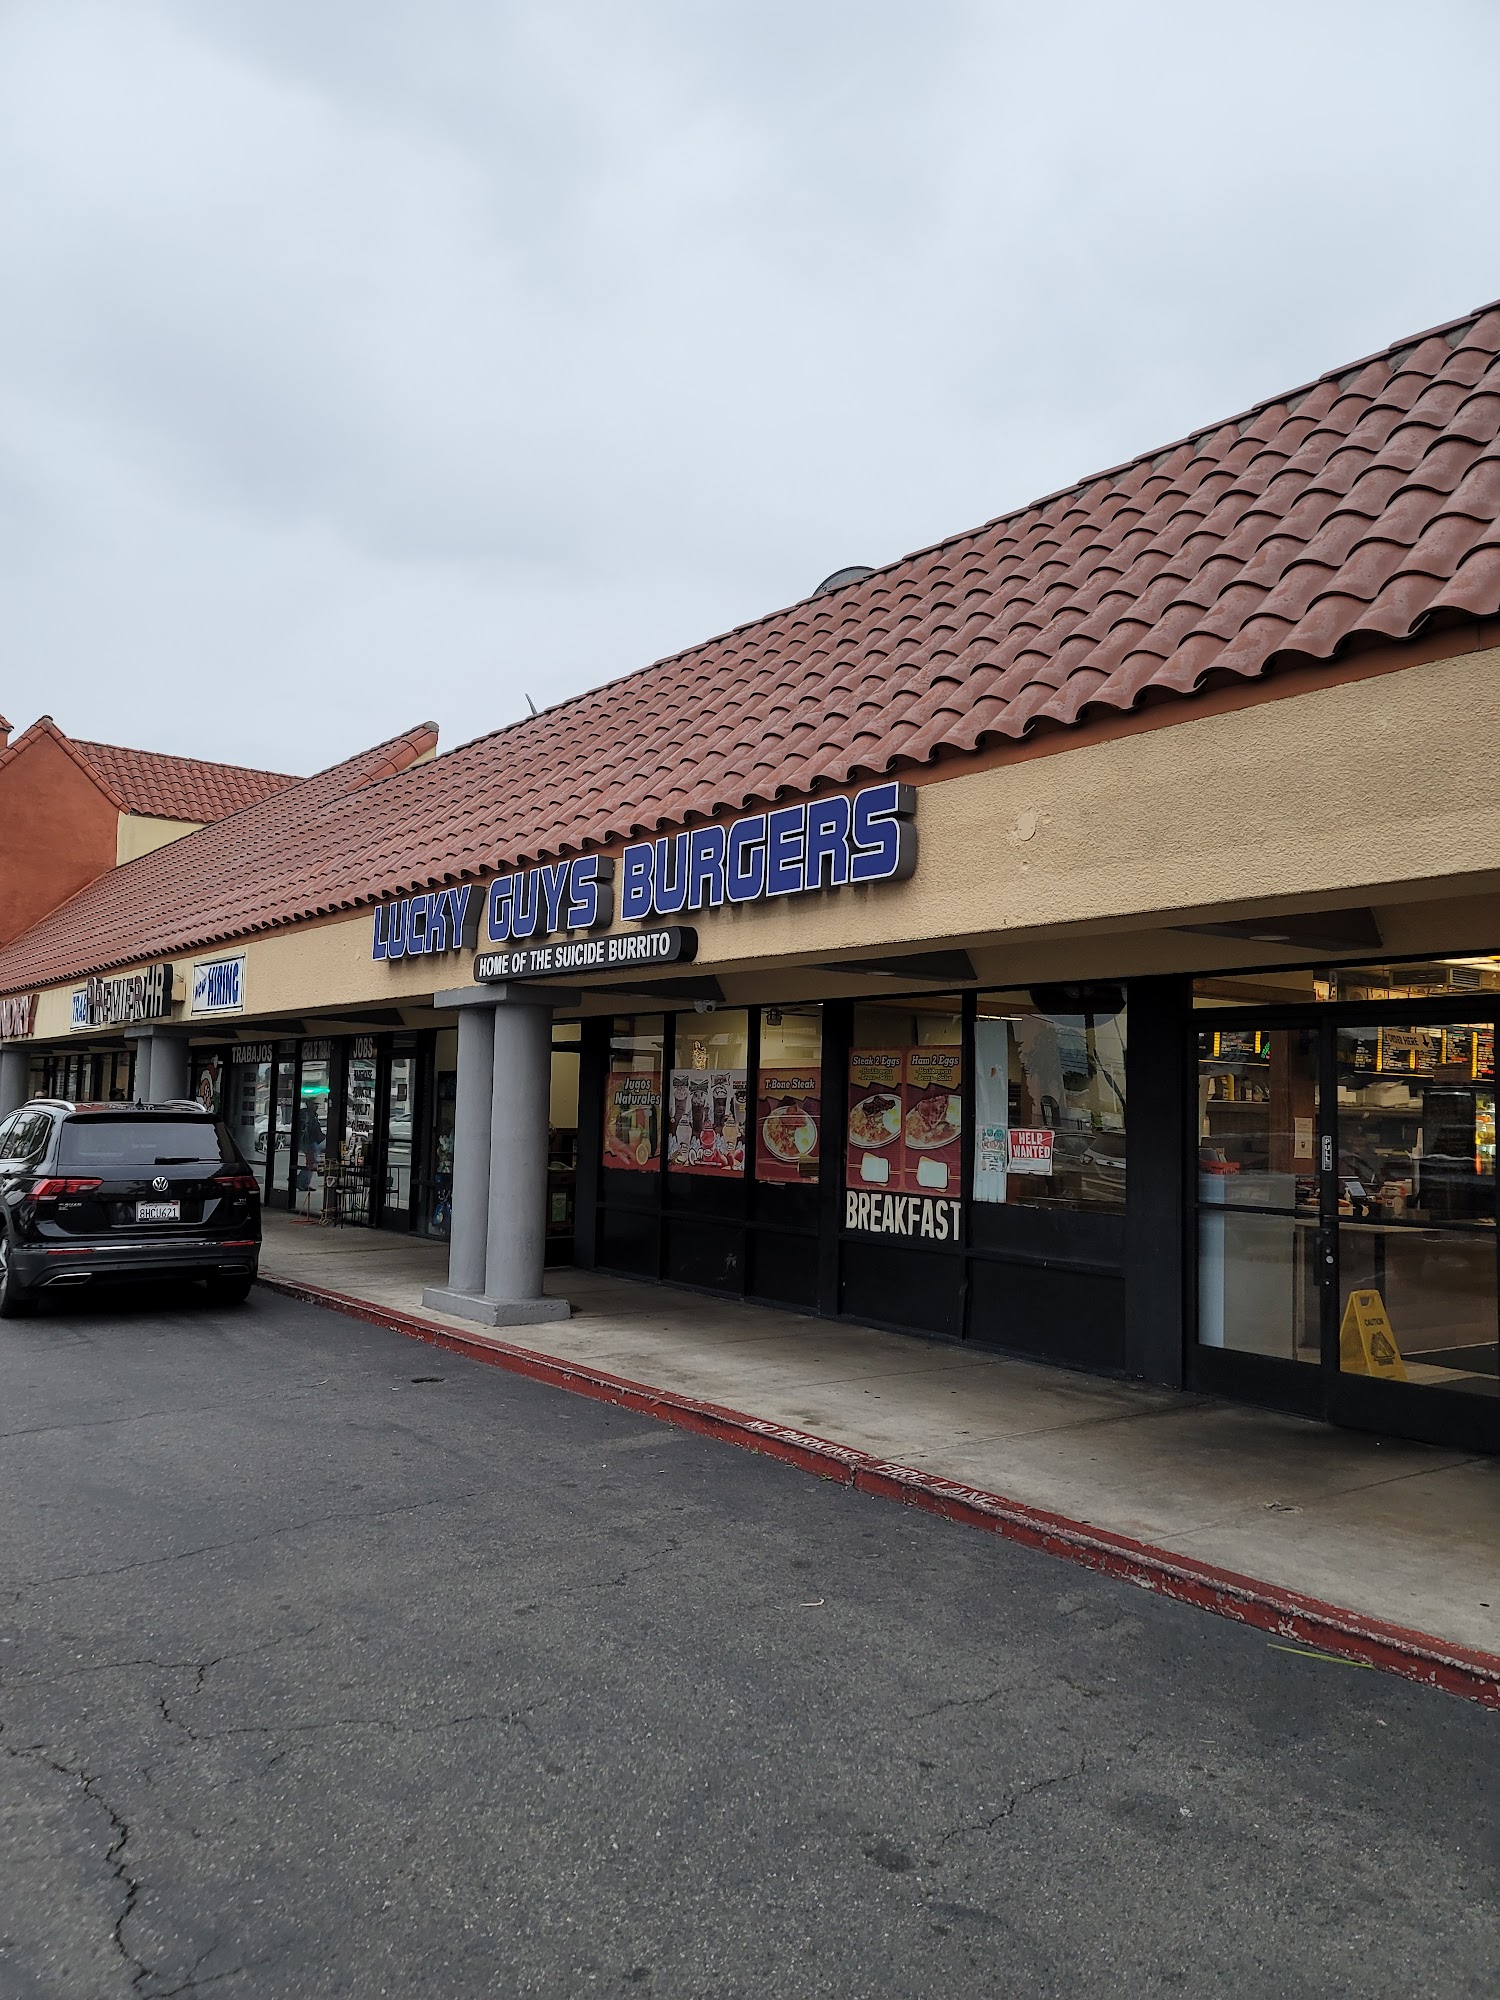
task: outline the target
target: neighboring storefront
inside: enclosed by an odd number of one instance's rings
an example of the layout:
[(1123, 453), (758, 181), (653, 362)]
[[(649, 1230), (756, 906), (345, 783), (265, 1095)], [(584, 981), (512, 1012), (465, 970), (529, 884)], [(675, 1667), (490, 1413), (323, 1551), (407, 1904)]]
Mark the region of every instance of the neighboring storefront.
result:
[[(0, 1042), (31, 1094), (126, 1095), (149, 1069), (222, 1112), (271, 1205), (323, 1223), (453, 1237), (453, 1300), (536, 1307), (505, 1261), (533, 1254), (582, 1266), (1251, 1401), (1390, 1432), (1500, 1451), (1495, 1037), (1500, 1024), (1500, 811), (1489, 776), (1500, 731), (1500, 553), (1491, 565), (1479, 475), (1500, 480), (1500, 314), (1414, 344), (1019, 516), (433, 761), (387, 745), (175, 846), (174, 907), (143, 917), (154, 857), (125, 892), (98, 883), (0, 956)], [(1299, 544), (1284, 519), (1327, 493)], [(1376, 541), (1394, 581), (1371, 584)]]

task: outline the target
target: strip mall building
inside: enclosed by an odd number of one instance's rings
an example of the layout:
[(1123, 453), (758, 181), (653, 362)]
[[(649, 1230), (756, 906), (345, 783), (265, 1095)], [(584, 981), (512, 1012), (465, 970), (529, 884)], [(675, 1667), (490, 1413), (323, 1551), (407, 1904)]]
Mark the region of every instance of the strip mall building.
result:
[(448, 1309), (502, 1325), (567, 1311), (543, 1260), (611, 1270), (1277, 1406), (1352, 1425), (1498, 1450), (1495, 1045), (1500, 993), (1500, 310), (1486, 309), (1040, 502), (442, 756), (426, 726), (109, 871), (0, 950), (3, 1110), (32, 1095), (199, 1095), (221, 1107), (275, 1207), (450, 1238)]

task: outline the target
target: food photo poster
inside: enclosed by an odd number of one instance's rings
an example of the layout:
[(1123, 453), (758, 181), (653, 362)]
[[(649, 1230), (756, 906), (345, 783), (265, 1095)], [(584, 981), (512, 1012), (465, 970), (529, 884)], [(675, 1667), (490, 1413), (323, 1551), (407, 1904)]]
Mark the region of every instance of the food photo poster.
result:
[(668, 1164), (671, 1170), (710, 1176), (743, 1175), (745, 1166), (746, 1069), (681, 1068), (670, 1071), (667, 1126)]
[(849, 1061), (846, 1185), (851, 1188), (879, 1188), (890, 1192), (957, 1194), (960, 1188), (962, 1128), (961, 1052), (957, 1047), (911, 1046), (899, 1048), (852, 1050)]
[(755, 1179), (762, 1182), (816, 1181), (819, 1173), (821, 1124), (821, 1071), (818, 1064), (761, 1068), (758, 1079), (757, 1112), (759, 1139), (756, 1151)]
[(648, 1172), (657, 1170), (661, 1092), (661, 1071), (617, 1071), (608, 1078), (605, 1109), (603, 1159), (604, 1166), (625, 1171)]

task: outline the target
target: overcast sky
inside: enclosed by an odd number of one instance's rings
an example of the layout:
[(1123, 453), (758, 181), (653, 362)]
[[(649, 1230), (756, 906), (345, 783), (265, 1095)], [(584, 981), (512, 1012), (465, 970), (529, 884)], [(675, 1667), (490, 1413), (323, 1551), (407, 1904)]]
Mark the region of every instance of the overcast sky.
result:
[(448, 747), (510, 719), (802, 597), (836, 566), (889, 561), (1500, 294), (1496, 0), (1258, 0), (1255, 6), (987, 0), (649, 0), (100, 0), (0, 1), (0, 709), (20, 728), (45, 709), (74, 734), (306, 772), (430, 715)]

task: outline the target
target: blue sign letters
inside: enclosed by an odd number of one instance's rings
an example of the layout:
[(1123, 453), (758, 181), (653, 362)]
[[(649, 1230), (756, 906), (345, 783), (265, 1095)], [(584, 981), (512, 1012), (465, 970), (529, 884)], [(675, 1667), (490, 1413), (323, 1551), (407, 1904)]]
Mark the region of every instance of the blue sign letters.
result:
[(621, 863), (620, 917), (635, 922), (774, 897), (910, 877), (916, 862), (915, 795), (913, 787), (892, 781), (863, 788), (852, 796), (833, 795), (683, 832), (627, 845)]
[(470, 884), (405, 897), (375, 908), (372, 955), (376, 960), (447, 952), (476, 945), (482, 906), (489, 946), (523, 946), (556, 934), (603, 929), (615, 918), (634, 924), (776, 897), (907, 879), (916, 866), (915, 790), (909, 785), (887, 780), (847, 794), (832, 794), (626, 844), (618, 864), (618, 913), (615, 896), (617, 865), (613, 858), (591, 853), (498, 875), (483, 893)]
[(613, 913), (613, 860), (597, 855), (587, 855), (496, 877), (488, 887), (487, 932), (490, 943), (522, 942), (562, 931), (590, 930), (608, 924)]
[(402, 898), (374, 909), (372, 959), (379, 960), (448, 952), (475, 945), (477, 937), (478, 897), (472, 883)]

